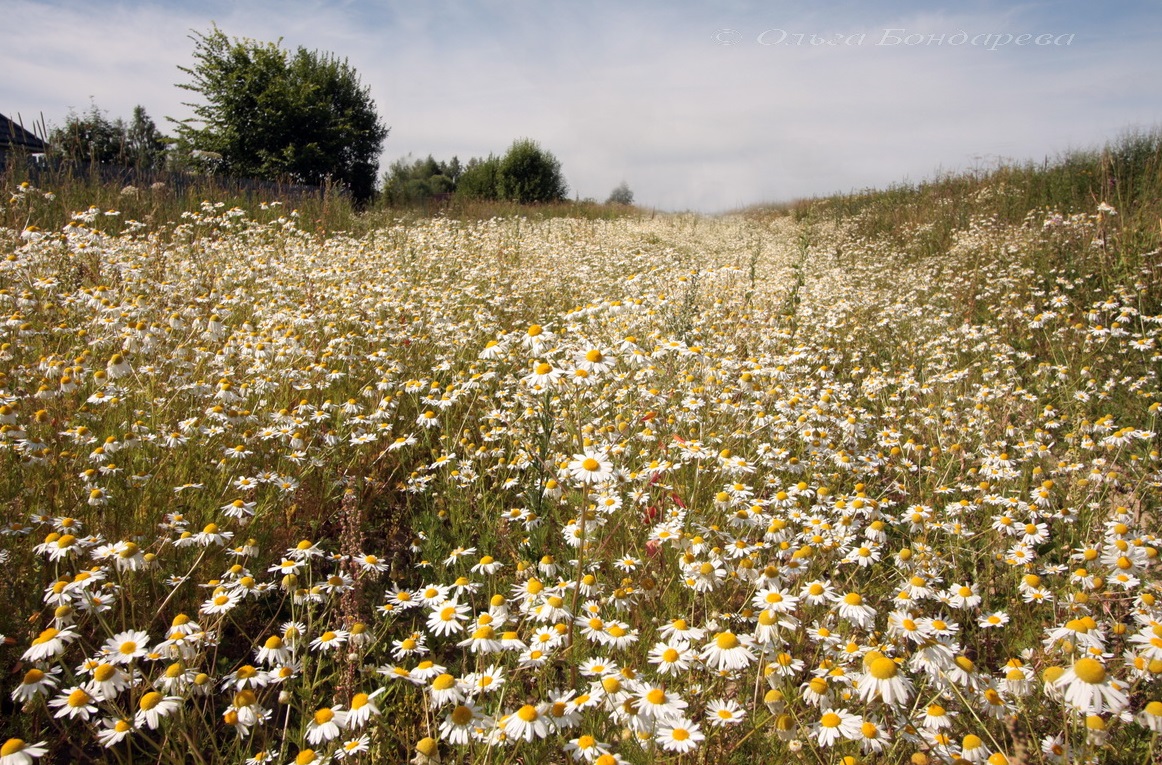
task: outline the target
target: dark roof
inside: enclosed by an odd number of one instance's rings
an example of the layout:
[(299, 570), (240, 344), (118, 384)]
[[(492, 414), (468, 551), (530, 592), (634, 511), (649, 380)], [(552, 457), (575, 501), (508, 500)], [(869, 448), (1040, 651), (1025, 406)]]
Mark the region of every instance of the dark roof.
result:
[(46, 144), (39, 138), (8, 117), (0, 114), (0, 148), (22, 148), (31, 152), (45, 152)]

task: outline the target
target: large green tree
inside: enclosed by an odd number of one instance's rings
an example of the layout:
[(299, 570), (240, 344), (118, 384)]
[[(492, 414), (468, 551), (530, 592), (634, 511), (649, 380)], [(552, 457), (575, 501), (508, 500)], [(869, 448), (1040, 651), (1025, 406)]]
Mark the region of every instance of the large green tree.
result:
[(543, 149), (532, 139), (521, 139), (514, 142), (500, 162), (497, 171), (497, 190), (500, 198), (525, 204), (561, 201), (565, 199), (568, 188), (561, 171), (560, 163), (553, 154)]
[(192, 80), (178, 86), (201, 95), (205, 102), (189, 104), (196, 117), (178, 122), (179, 147), (188, 152), (196, 150), (220, 156), (220, 171), (230, 175), (317, 184), (330, 180), (347, 186), (355, 200), (363, 203), (373, 196), (378, 167), (378, 158), (389, 129), (380, 120), (369, 91), (346, 60), (300, 47), (294, 54), (275, 43), (263, 43), (247, 39), (231, 39), (215, 26), (207, 33), (193, 33), (195, 65), (181, 68)]

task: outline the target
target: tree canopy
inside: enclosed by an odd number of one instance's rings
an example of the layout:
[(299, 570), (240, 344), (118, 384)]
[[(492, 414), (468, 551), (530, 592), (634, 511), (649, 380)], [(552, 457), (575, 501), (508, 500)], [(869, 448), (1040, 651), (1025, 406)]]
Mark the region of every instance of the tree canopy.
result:
[(143, 106), (136, 106), (129, 124), (120, 118), (111, 119), (93, 103), (87, 112), (80, 114), (71, 111), (62, 127), (56, 128), (50, 133), (48, 142), (52, 155), (72, 163), (114, 164), (134, 167), (138, 170), (158, 170), (164, 167), (169, 139), (161, 134)]
[(497, 190), (500, 198), (525, 204), (562, 201), (566, 198), (568, 188), (561, 171), (561, 166), (555, 156), (530, 139), (521, 139), (514, 142), (500, 162), (497, 172)]
[(215, 26), (209, 33), (193, 33), (195, 64), (181, 68), (192, 80), (178, 86), (202, 96), (204, 103), (189, 104), (196, 117), (178, 122), (179, 147), (187, 152), (197, 150), (221, 156), (220, 171), (230, 175), (319, 185), (329, 180), (346, 185), (355, 200), (363, 203), (373, 196), (378, 166), (378, 156), (389, 129), (381, 122), (370, 92), (346, 60), (300, 47), (293, 54), (276, 43), (264, 43), (246, 39), (231, 39)]

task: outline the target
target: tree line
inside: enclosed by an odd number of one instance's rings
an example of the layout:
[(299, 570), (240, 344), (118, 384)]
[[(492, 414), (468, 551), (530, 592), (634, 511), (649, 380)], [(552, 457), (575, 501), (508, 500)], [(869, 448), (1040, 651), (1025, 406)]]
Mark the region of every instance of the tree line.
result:
[[(49, 153), (67, 162), (123, 165), (143, 172), (164, 169), (309, 185), (337, 184), (348, 190), (356, 204), (370, 204), (382, 185), (382, 198), (388, 205), (412, 205), (453, 195), (473, 199), (535, 203), (564, 201), (569, 190), (556, 157), (529, 138), (516, 140), (503, 155), (474, 158), (462, 165), (456, 156), (446, 162), (401, 159), (392, 164), (381, 179), (377, 178), (379, 155), (389, 130), (380, 117), (369, 89), (346, 59), (300, 47), (293, 52), (273, 43), (229, 37), (214, 25), (207, 33), (193, 32), (193, 65), (179, 68), (189, 79), (177, 86), (201, 98), (186, 104), (195, 116), (175, 122), (175, 136), (164, 136), (142, 106), (136, 107), (130, 120), (111, 119), (94, 104), (84, 113), (70, 112), (63, 125), (48, 134)], [(624, 183), (611, 194), (608, 202), (632, 204), (632, 193)]]

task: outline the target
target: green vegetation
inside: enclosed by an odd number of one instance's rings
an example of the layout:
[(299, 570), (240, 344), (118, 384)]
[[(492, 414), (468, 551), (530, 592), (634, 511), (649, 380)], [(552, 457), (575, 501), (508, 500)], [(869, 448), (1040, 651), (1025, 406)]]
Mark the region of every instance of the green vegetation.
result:
[(206, 34), (193, 33), (195, 65), (181, 68), (192, 80), (178, 86), (201, 96), (203, 102), (192, 104), (196, 117), (178, 123), (178, 152), (189, 157), (193, 152), (208, 152), (226, 175), (322, 186), (329, 181), (347, 187), (358, 205), (370, 201), (374, 194), (379, 154), (389, 129), (381, 123), (368, 87), (363, 87), (355, 70), (344, 60), (300, 47), (293, 55), (276, 44), (229, 38), (216, 27)]
[[(456, 200), (437, 216), (383, 209), (355, 213), (339, 194), (309, 214), (269, 200), (247, 206), (80, 182), (54, 189), (5, 176), (0, 225), (0, 559), (10, 583), (0, 615), (0, 739), (6, 763), (77, 761), (200, 763), (520, 762), (701, 763), (1058, 765), (1063, 762), (1148, 763), (1162, 756), (1162, 451), (1162, 269), (1157, 250), (1157, 137), (1063, 160), (1100, 171), (1105, 197), (1056, 166), (1014, 169), (728, 216), (642, 215), (628, 207)], [(451, 168), (425, 160), (398, 166), (427, 182)], [(80, 202), (84, 192), (113, 195), (116, 208)]]

